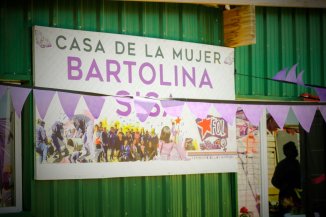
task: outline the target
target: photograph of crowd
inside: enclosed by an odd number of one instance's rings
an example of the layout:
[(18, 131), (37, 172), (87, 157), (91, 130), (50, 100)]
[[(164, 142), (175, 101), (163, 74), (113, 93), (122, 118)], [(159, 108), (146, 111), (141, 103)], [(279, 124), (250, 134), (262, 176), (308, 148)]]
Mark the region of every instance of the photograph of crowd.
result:
[(119, 121), (115, 121), (109, 124), (107, 120), (99, 120), (95, 121), (86, 115), (82, 114), (74, 115), (69, 121), (62, 122), (58, 120), (49, 126), (42, 119), (37, 119), (36, 128), (36, 156), (39, 163), (81, 163), (104, 162), (122, 162), (141, 161), (164, 160), (188, 160), (186, 149), (190, 144), (191, 138), (187, 138), (182, 142), (178, 139), (179, 133), (177, 124), (171, 120), (170, 126), (160, 126), (159, 131), (154, 128), (146, 129), (140, 125), (135, 126), (130, 123), (126, 124)]

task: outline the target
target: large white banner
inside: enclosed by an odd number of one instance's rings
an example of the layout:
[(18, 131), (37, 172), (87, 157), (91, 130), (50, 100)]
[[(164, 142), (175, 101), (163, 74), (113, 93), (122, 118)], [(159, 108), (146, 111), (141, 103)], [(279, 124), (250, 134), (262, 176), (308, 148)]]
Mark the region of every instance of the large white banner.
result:
[(109, 95), (122, 95), (143, 96), (161, 98), (180, 98), (234, 100), (235, 96), (234, 79), (234, 49), (230, 48), (178, 41), (96, 32), (73, 30), (34, 26), (34, 65), (35, 87), (42, 87), (97, 93)]
[[(35, 178), (40, 180), (53, 179), (69, 179), (117, 177), (230, 172), (237, 172), (237, 158), (235, 126), (227, 123), (213, 106), (208, 105), (207, 111), (201, 111), (205, 104), (184, 104), (177, 116), (167, 112), (168, 105), (163, 108), (159, 100), (150, 107), (143, 97), (156, 98), (178, 98), (234, 100), (233, 49), (222, 47), (175, 41), (113, 34), (61, 29), (34, 26), (34, 66), (35, 86), (64, 90), (56, 95), (46, 91), (38, 91), (33, 95), (37, 102), (35, 127)], [(94, 100), (94, 96), (77, 97), (64, 91), (69, 90), (106, 95), (114, 95)], [(118, 96), (130, 96), (134, 98), (118, 98)]]

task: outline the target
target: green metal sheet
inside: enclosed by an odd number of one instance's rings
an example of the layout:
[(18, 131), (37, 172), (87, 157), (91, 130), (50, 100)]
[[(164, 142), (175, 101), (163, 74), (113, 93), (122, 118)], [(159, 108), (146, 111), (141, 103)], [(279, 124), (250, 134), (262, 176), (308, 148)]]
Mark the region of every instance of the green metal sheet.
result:
[[(33, 126), (27, 123), (33, 122), (32, 96), (25, 105), (23, 115), (23, 206), (25, 211), (30, 211), (35, 216), (65, 217), (96, 216), (158, 216), (237, 216), (237, 199), (236, 174), (206, 174), (171, 176), (124, 178), (81, 180), (36, 181), (33, 178)], [(21, 4), (16, 1), (5, 0), (0, 3), (0, 79), (23, 79), (28, 81), (28, 85), (32, 84), (32, 66), (31, 27), (35, 25), (145, 36), (218, 45), (223, 45), (222, 8), (214, 8), (196, 5), (152, 3), (140, 3), (82, 0), (56, 0), (49, 4), (40, 0), (31, 0)], [(270, 80), (278, 71), (299, 62), (298, 71), (305, 70), (304, 82), (317, 85), (326, 85), (326, 68), (323, 64), (326, 60), (326, 44), (324, 40), (326, 33), (326, 9), (256, 8), (257, 41), (255, 45), (240, 47), (235, 49), (236, 87), (236, 97), (264, 97), (285, 99), (297, 97), (300, 93), (312, 90), (289, 84), (283, 84)]]
[(313, 89), (300, 86), (293, 84), (287, 84), (271, 80), (279, 71), (285, 68), (289, 70), (294, 64), (298, 64), (297, 73), (304, 71), (303, 81), (307, 84), (321, 86), (325, 86), (325, 69), (324, 65), (325, 57), (325, 9), (282, 8), (270, 8), (256, 7), (256, 31), (257, 43), (253, 45), (236, 48), (235, 56), (236, 80), (236, 93), (238, 98), (259, 98), (285, 100), (298, 100), (300, 94), (307, 92), (314, 93)]

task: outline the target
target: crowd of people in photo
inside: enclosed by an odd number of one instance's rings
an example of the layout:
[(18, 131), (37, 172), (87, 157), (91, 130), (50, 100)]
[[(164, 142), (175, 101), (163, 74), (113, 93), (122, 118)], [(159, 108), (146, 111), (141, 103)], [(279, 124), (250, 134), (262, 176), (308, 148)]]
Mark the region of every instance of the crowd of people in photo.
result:
[(117, 127), (111, 126), (109, 130), (102, 126), (101, 127), (101, 121), (98, 125), (96, 124), (94, 128), (94, 135), (93, 139), (96, 150), (96, 159), (98, 163), (102, 160), (106, 162), (111, 161), (142, 161), (153, 160), (154, 157), (157, 156), (157, 150), (159, 142), (159, 138), (156, 134), (154, 129), (152, 129), (150, 134), (148, 130), (143, 130), (139, 131), (137, 128), (135, 131), (132, 129), (128, 130), (124, 133), (123, 131), (118, 129)]
[(64, 124), (59, 121), (55, 122), (51, 127), (52, 131), (50, 139), (46, 136), (45, 121), (39, 120), (36, 130), (36, 151), (39, 155), (40, 162), (47, 162), (54, 163), (58, 162), (73, 163), (100, 162), (119, 162), (160, 160), (182, 160), (186, 159), (186, 153), (184, 148), (181, 144), (177, 144), (176, 139), (177, 132), (174, 132), (174, 122), (171, 127), (163, 125), (160, 137), (156, 133), (154, 128), (149, 129), (129, 127), (122, 128), (114, 124), (110, 126), (101, 122), (96, 124), (85, 115), (76, 115), (72, 118), (73, 128), (65, 129)]

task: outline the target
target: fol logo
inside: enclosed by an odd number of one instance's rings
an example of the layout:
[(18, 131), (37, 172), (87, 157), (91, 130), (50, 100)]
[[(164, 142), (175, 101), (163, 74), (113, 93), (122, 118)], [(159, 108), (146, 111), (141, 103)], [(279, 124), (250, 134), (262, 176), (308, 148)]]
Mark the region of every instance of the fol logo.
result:
[(207, 118), (201, 119), (200, 118), (196, 119), (197, 126), (202, 140), (204, 140), (210, 137), (213, 137), (221, 139), (223, 138), (224, 139), (228, 137), (228, 127), (226, 121), (222, 118), (210, 116), (207, 116)]

